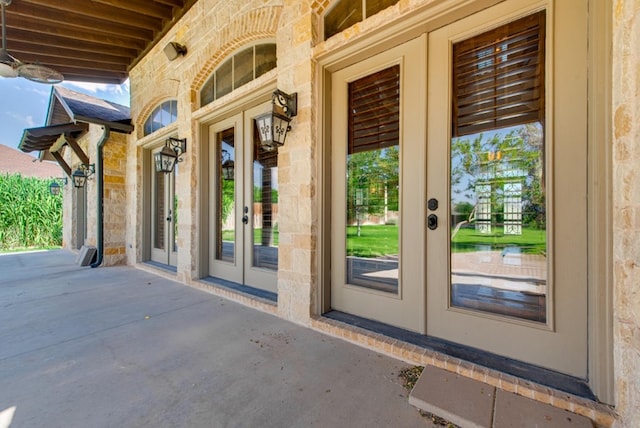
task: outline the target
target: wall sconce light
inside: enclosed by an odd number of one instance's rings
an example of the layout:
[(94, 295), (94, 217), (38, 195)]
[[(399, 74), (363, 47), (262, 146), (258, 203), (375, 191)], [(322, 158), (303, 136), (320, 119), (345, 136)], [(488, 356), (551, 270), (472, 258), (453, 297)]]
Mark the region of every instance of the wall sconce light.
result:
[(49, 188), (50, 194), (55, 196), (60, 194), (61, 188), (61, 184), (60, 186), (59, 182), (62, 183), (62, 186), (66, 185), (68, 182), (67, 176), (62, 178), (56, 178), (50, 183)]
[(272, 111), (259, 116), (255, 118), (262, 147), (268, 151), (273, 151), (284, 145), (287, 133), (292, 128), (289, 124), (292, 117), (297, 115), (297, 93), (287, 94), (277, 89), (272, 96)]
[(186, 145), (187, 141), (185, 137), (184, 139), (169, 138), (165, 141), (165, 145), (160, 152), (155, 153), (154, 158), (155, 162), (156, 172), (172, 173), (174, 169), (175, 164), (182, 161), (181, 155), (186, 152)]
[(221, 167), (222, 177), (226, 180), (234, 180), (234, 161), (230, 159), (230, 155), (228, 151), (223, 149), (221, 159)]
[(183, 45), (176, 42), (170, 42), (164, 47), (164, 52), (168, 59), (171, 61), (175, 60), (178, 56), (182, 55), (184, 56), (187, 52), (187, 48)]
[(78, 167), (72, 174), (72, 181), (75, 188), (80, 188), (84, 187), (88, 178), (92, 176), (95, 172), (95, 164), (89, 164), (89, 165), (82, 163)]

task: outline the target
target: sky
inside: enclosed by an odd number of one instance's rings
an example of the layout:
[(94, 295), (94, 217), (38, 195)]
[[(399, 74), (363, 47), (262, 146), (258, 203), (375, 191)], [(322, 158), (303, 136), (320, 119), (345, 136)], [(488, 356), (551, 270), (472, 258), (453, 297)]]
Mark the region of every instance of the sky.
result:
[[(17, 148), (25, 128), (29, 128), (45, 126), (48, 104), (52, 89), (52, 85), (37, 83), (20, 77), (14, 78), (6, 78), (0, 77), (0, 143), (10, 147)], [(75, 82), (68, 81), (57, 84), (63, 87), (127, 106), (130, 106), (129, 87), (129, 82), (127, 81), (121, 85), (115, 85)], [(37, 155), (37, 151), (31, 154)]]

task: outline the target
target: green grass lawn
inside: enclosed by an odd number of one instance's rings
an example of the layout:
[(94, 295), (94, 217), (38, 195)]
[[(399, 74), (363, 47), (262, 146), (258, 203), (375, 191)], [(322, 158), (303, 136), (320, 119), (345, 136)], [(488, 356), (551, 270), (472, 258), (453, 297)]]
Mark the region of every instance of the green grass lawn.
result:
[[(223, 230), (222, 237), (224, 241), (234, 241), (234, 230)], [(262, 240), (262, 229), (254, 229), (254, 244), (261, 244)], [(277, 228), (273, 233), (272, 240), (273, 241), (272, 246), (278, 246), (279, 242), (279, 233)]]
[(398, 255), (398, 231), (399, 229), (397, 225), (368, 225), (361, 227), (361, 236), (357, 237), (357, 226), (347, 226), (347, 255), (359, 257), (378, 257), (386, 255)]
[[(515, 246), (520, 247), (524, 253), (546, 253), (546, 232), (542, 230), (523, 228), (521, 235), (505, 235), (501, 233), (485, 234), (477, 233), (474, 228), (461, 228), (453, 241), (454, 247), (453, 252), (461, 252), (476, 251), (478, 245), (487, 245), (496, 250), (509, 246)], [(361, 227), (361, 236), (357, 237), (357, 226), (347, 226), (347, 255), (359, 257), (378, 257), (386, 255), (398, 255), (398, 234), (399, 229), (397, 225), (367, 225)]]
[(521, 235), (505, 235), (500, 232), (489, 234), (483, 234), (479, 233), (473, 228), (464, 228), (460, 229), (453, 240), (454, 247), (454, 252), (460, 252), (477, 251), (477, 245), (488, 245), (498, 250), (508, 246), (516, 246), (521, 248), (522, 252), (529, 253), (546, 253), (546, 231), (542, 230), (523, 227)]

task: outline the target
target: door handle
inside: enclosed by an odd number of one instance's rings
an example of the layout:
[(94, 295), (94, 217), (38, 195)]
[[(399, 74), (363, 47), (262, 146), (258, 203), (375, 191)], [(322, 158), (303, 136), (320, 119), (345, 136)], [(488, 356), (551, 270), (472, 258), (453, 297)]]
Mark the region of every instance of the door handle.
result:
[(248, 206), (245, 206), (243, 210), (244, 216), (243, 214), (242, 221), (245, 225), (248, 224), (248, 210), (249, 212)]
[(433, 214), (430, 214), (427, 218), (428, 222), (427, 220), (428, 229), (433, 230), (437, 229), (438, 225), (438, 219), (437, 215)]

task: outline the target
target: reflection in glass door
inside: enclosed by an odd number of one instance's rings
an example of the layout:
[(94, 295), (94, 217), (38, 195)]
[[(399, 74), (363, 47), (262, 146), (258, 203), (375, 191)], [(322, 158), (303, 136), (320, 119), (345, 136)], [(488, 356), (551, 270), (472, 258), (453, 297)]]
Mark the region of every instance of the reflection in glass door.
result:
[(452, 211), (451, 254), (451, 306), (459, 307), (546, 323), (547, 267), (547, 223), (543, 167), (544, 142), (542, 125), (539, 121), (531, 123), (453, 138), (451, 145), (451, 207)]
[(151, 260), (160, 263), (173, 266), (177, 265), (177, 240), (178, 236), (177, 199), (175, 192), (175, 181), (179, 164), (176, 164), (173, 173), (167, 174), (160, 172), (152, 171), (152, 195), (151, 202), (152, 206), (151, 237)]
[(215, 162), (218, 187), (217, 192), (218, 197), (216, 208), (217, 230), (220, 231), (216, 236), (215, 259), (233, 263), (235, 260), (236, 236), (235, 211), (236, 207), (235, 184), (235, 160), (236, 156), (235, 149), (234, 128), (229, 128), (217, 133)]
[(252, 227), (251, 231), (252, 263), (253, 267), (276, 271), (278, 266), (278, 244), (279, 240), (278, 225), (278, 150), (265, 150), (260, 144), (257, 129), (254, 128), (253, 136), (252, 187), (251, 195), (252, 205)]

